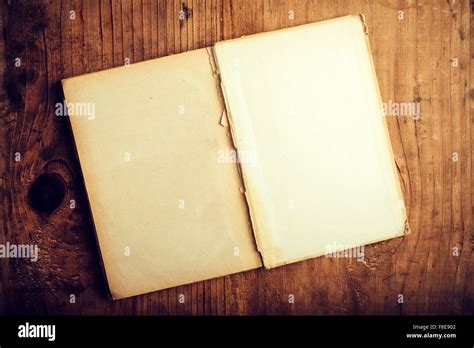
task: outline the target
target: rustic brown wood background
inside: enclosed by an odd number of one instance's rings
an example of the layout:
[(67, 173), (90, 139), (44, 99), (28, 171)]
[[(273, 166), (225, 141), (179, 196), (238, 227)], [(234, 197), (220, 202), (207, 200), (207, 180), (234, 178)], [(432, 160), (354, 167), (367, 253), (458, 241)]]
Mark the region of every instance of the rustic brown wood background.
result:
[[(350, 0), (326, 1), (278, 0), (192, 0), (184, 1), (188, 15), (186, 20), (178, 20), (183, 1), (123, 0), (14, 1), (6, 0), (1, 4), (0, 66), (3, 82), (0, 104), (2, 119), (0, 138), (1, 156), (2, 222), (0, 243), (38, 243), (41, 256), (36, 264), (24, 259), (0, 259), (0, 314), (191, 314), (222, 315), (251, 314), (474, 314), (473, 236), (473, 169), (472, 165), (474, 102), (474, 51), (472, 21), (472, 4), (467, 1), (392, 0), (388, 1)], [(175, 288), (115, 302), (108, 300), (80, 170), (66, 118), (54, 116), (54, 105), (63, 99), (59, 81), (63, 78), (122, 65), (127, 57), (132, 63), (211, 45), (219, 40), (357, 13), (365, 13), (370, 33), (370, 40), (382, 95), (385, 101), (421, 103), (421, 118), (387, 117), (391, 138), (408, 209), (412, 233), (407, 236), (366, 247), (366, 260), (318, 258), (270, 270), (257, 270)], [(28, 205), (27, 194), (31, 183), (43, 172), (60, 174), (68, 187), (63, 203), (50, 214), (39, 214)], [(77, 209), (69, 209), (70, 199), (77, 200)], [(178, 303), (179, 294), (185, 294), (185, 304)], [(290, 294), (294, 294), (294, 303), (287, 302)], [(21, 66), (15, 67), (16, 58), (21, 58)], [(75, 303), (70, 302), (71, 294), (75, 295)], [(397, 301), (403, 293), (403, 304)]]

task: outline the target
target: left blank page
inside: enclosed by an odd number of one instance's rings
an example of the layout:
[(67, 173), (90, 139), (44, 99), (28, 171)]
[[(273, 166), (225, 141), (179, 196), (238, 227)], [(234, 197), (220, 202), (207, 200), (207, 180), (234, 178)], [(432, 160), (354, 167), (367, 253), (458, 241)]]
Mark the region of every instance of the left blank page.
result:
[[(194, 51), (114, 69), (63, 80), (63, 87), (69, 110), (70, 119), (91, 208), (106, 274), (112, 296), (116, 299), (247, 270), (261, 266), (260, 256), (255, 247), (245, 199), (240, 190), (242, 184), (236, 164), (218, 162), (219, 151), (228, 151), (232, 146), (229, 129), (220, 125), (223, 108), (207, 49)], [(86, 116), (84, 110), (95, 111)]]

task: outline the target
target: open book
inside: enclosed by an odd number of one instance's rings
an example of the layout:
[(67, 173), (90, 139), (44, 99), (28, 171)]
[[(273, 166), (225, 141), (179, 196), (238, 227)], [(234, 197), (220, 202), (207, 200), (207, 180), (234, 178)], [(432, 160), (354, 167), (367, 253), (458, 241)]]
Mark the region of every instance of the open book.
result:
[(220, 42), (216, 46), (62, 80), (73, 132), (88, 195), (103, 263), (112, 298), (117, 299), (261, 267), (270, 268), (326, 254), (331, 247), (351, 248), (403, 235), (408, 231), (407, 220), (370, 51), (363, 16), (349, 16)]

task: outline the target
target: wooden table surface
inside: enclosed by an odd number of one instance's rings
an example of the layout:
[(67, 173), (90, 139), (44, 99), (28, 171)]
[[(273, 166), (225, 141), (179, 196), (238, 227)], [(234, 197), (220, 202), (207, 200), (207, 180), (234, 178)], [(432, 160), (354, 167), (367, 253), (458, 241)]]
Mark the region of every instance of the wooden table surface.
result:
[[(474, 288), (472, 251), (473, 243), (473, 169), (472, 165), (474, 98), (472, 7), (469, 1), (392, 0), (388, 1), (352, 0), (324, 1), (278, 0), (196, 0), (180, 1), (126, 0), (6, 1), (1, 4), (0, 67), (4, 81), (0, 101), (2, 120), (0, 137), (2, 194), (0, 243), (38, 244), (40, 256), (36, 263), (24, 259), (0, 258), (0, 314), (203, 314), (207, 315), (274, 314), (473, 314)], [(370, 41), (383, 100), (388, 103), (421, 103), (420, 118), (387, 116), (391, 140), (409, 214), (410, 235), (365, 247), (365, 262), (354, 259), (322, 257), (270, 270), (257, 270), (174, 288), (120, 301), (108, 300), (83, 182), (67, 118), (54, 116), (55, 104), (62, 101), (60, 79), (122, 65), (127, 58), (132, 63), (207, 46), (224, 39), (357, 13), (365, 14), (370, 34)], [(38, 176), (47, 173), (39, 183), (31, 188)], [(184, 303), (179, 302), (180, 294), (184, 294)]]

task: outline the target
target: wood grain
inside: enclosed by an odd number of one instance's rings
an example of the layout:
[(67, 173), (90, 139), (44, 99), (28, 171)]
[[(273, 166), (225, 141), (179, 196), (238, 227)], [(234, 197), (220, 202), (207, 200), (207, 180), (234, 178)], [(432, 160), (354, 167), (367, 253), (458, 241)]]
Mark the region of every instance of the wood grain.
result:
[[(179, 21), (182, 1), (127, 0), (119, 1), (70, 0), (66, 1), (7, 1), (1, 3), (0, 68), (3, 79), (0, 107), (2, 118), (0, 145), (2, 151), (1, 164), (2, 225), (0, 243), (37, 243), (41, 251), (37, 264), (23, 259), (0, 259), (0, 314), (158, 314), (171, 315), (194, 314), (208, 315), (395, 314), (474, 314), (474, 286), (472, 253), (474, 181), (472, 164), (474, 104), (474, 54), (473, 5), (466, 0), (397, 0), (381, 1), (359, 0), (281, 0), (184, 0), (188, 18)], [(412, 231), (410, 235), (366, 247), (364, 263), (352, 259), (318, 258), (270, 270), (257, 270), (175, 288), (115, 302), (108, 300), (83, 183), (67, 119), (54, 116), (54, 105), (63, 98), (59, 82), (63, 78), (122, 65), (127, 58), (131, 63), (212, 45), (215, 41), (356, 13), (365, 13), (379, 83), (384, 101), (421, 103), (421, 116), (417, 121), (410, 117), (387, 117), (391, 139), (406, 201)], [(67, 190), (62, 204), (51, 213), (38, 213), (28, 204), (28, 188), (41, 173), (58, 173), (63, 179)], [(178, 300), (180, 293), (186, 297), (182, 305)], [(15, 67), (16, 58), (21, 58), (21, 67)], [(70, 209), (71, 200), (76, 201), (76, 209)], [(290, 294), (294, 295), (294, 303), (287, 302)], [(75, 295), (75, 303), (70, 302), (71, 294)], [(453, 247), (460, 251), (453, 256)], [(403, 303), (397, 301), (402, 293)]]

